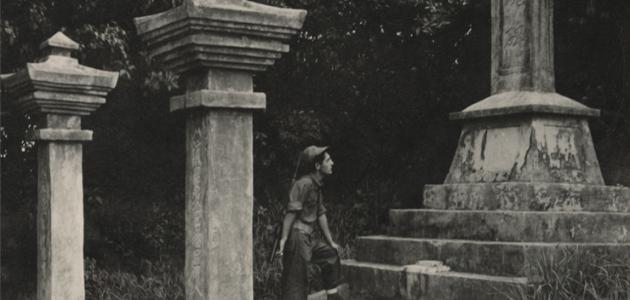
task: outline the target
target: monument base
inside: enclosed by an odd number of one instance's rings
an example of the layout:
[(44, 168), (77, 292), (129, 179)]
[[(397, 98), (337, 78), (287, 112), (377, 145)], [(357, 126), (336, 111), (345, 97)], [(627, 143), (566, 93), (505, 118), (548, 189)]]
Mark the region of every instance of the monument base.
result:
[(528, 182), (499, 182), (495, 183), (469, 183), (430, 185), (425, 185), (423, 207), (435, 209), (472, 210), (504, 210), (527, 211), (594, 211), (617, 212), (630, 212), (630, 188), (622, 186), (614, 186), (560, 183)]
[(604, 181), (600, 170), (588, 124), (586, 118), (566, 115), (538, 114), (524, 115), (500, 116), (465, 121), (459, 140), (455, 154), (445, 181), (446, 184), (488, 182), (538, 182), (604, 185)]

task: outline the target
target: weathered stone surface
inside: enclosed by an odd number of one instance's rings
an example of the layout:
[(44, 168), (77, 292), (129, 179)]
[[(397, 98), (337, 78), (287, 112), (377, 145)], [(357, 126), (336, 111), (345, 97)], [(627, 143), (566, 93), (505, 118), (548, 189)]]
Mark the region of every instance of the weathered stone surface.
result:
[(351, 290), (351, 299), (408, 299), (429, 300), (438, 299), (442, 300), (481, 299), (485, 300), (498, 299), (506, 299), (505, 295), (517, 291), (519, 287), (523, 287), (527, 282), (526, 278), (518, 277), (506, 277), (490, 276), (455, 272), (427, 273), (412, 271), (410, 267), (358, 262), (351, 260), (343, 260), (342, 264), (345, 277), (350, 282)]
[(171, 98), (171, 110), (187, 110), (186, 223), (186, 249), (185, 282), (187, 299), (253, 299), (252, 214), (253, 182), (252, 110), (265, 108), (265, 96), (261, 93), (253, 93), (252, 72), (264, 70), (288, 50), (287, 40), (299, 31), (306, 15), (306, 11), (278, 8), (241, 0), (188, 0), (181, 6), (163, 13), (134, 19), (138, 32), (148, 45), (151, 57), (163, 64), (164, 68), (183, 75), (186, 82), (186, 94)]
[(33, 140), (48, 141), (91, 141), (93, 132), (90, 130), (63, 129), (52, 129), (48, 128), (46, 129), (36, 129), (33, 133), (29, 138)]
[(595, 184), (603, 185), (603, 179), (595, 152), (587, 122), (583, 119), (577, 119), (536, 116), (496, 120), (473, 122), (464, 125), (457, 149), (445, 183), (507, 182), (508, 181)]
[[(538, 263), (570, 255), (569, 250), (589, 251), (601, 256), (630, 259), (630, 243), (626, 225), (630, 219), (630, 188), (605, 186), (586, 119), (598, 116), (600, 112), (554, 92), (552, 0), (492, 0), (492, 37), (491, 96), (456, 113), (451, 114), (451, 118), (462, 120), (463, 128), (452, 163), (443, 185), (425, 185), (423, 206), (435, 209), (409, 210), (392, 210), (390, 234), (404, 237), (378, 236), (362, 237), (357, 240), (356, 260), (371, 263), (360, 267), (351, 263), (353, 289), (379, 295), (376, 299), (409, 299), (405, 293), (391, 289), (382, 289), (376, 282), (382, 280), (392, 285), (404, 266), (422, 260), (439, 260), (455, 271), (502, 276), (524, 276), (534, 281), (538, 280)], [(441, 283), (434, 281), (417, 280), (419, 289), (434, 286), (433, 294), (425, 299), (477, 299), (479, 294), (467, 288), (465, 283)], [(416, 299), (423, 299), (427, 294), (415, 293)], [(388, 264), (383, 267), (374, 264)], [(517, 294), (512, 298), (522, 298)]]
[(493, 0), (491, 4), (492, 32), (492, 63), (491, 70), (492, 93), (499, 93), (504, 91), (527, 90), (550, 92), (554, 91), (553, 22), (553, 0)]
[(479, 102), (472, 105), (460, 112), (451, 114), (453, 119), (470, 119), (519, 114), (549, 114), (566, 116), (593, 117), (600, 115), (598, 110), (589, 108), (575, 101), (555, 93), (553, 45), (553, 21), (552, 0), (492, 0), (492, 35), (491, 96)]
[(252, 110), (265, 108), (265, 94), (253, 92), (252, 72), (264, 70), (290, 48), (286, 43), (301, 28), (306, 15), (306, 11), (272, 7), (242, 0), (186, 0), (183, 5), (163, 13), (134, 19), (138, 32), (148, 46), (151, 57), (162, 64), (163, 68), (182, 75), (186, 83), (186, 94), (171, 98), (171, 111), (187, 111), (186, 143), (187, 151), (186, 180), (186, 243), (185, 286), (187, 299), (253, 299), (252, 211), (253, 191), (253, 151)]
[(238, 92), (215, 91), (205, 90), (200, 90), (170, 98), (170, 107), (171, 111), (205, 107), (210, 108), (254, 109), (264, 109), (266, 106), (266, 98), (264, 93)]
[(549, 93), (525, 91), (516, 91), (514, 92), (505, 92), (493, 95), (464, 109), (463, 111), (449, 114), (451, 119), (469, 119), (499, 116), (537, 113), (538, 114), (557, 114), (588, 117), (598, 117), (600, 113), (599, 110), (590, 108), (576, 101), (556, 93)]
[(38, 248), (38, 291), (37, 296), (39, 300), (55, 300), (59, 299), (80, 300), (85, 299), (84, 284), (83, 245), (83, 198), (82, 175), (82, 145), (78, 143), (62, 143), (46, 142), (38, 146), (38, 197), (37, 220)]
[(253, 299), (253, 271), (252, 242), (253, 210), (252, 206), (253, 190), (253, 152), (252, 119), (251, 113), (227, 110), (193, 111), (187, 121), (186, 210), (186, 287), (187, 299)]
[(88, 115), (104, 103), (108, 92), (116, 85), (118, 74), (95, 69), (80, 65), (77, 60), (71, 57), (72, 51), (79, 49), (79, 45), (59, 32), (48, 40), (42, 43), (41, 47), (45, 55), (39, 63), (28, 63), (25, 69), (8, 76), (2, 76), (2, 89), (7, 92), (9, 107), (22, 113), (31, 113), (38, 128), (28, 137), (37, 141), (38, 153), (38, 197), (37, 220), (38, 247), (37, 276), (37, 300), (84, 300), (83, 230), (82, 142), (91, 140), (92, 132), (88, 130), (81, 130), (81, 116)]
[(40, 44), (40, 49), (42, 50), (58, 48), (61, 52), (61, 53), (65, 53), (70, 54), (71, 51), (75, 50), (79, 50), (80, 46), (79, 44), (69, 38), (61, 32), (58, 32), (45, 41)]
[(187, 1), (181, 6), (163, 13), (135, 19), (137, 30), (150, 49), (150, 55), (162, 63), (164, 67), (177, 73), (183, 73), (193, 70), (212, 68), (223, 68), (253, 72), (266, 70), (283, 53), (288, 52), (289, 46), (285, 43), (302, 27), (307, 11), (273, 7), (248, 1)]
[(490, 211), (406, 209), (404, 210), (390, 210), (390, 225), (389, 235), (396, 236), (447, 239), (467, 239), (472, 240), (495, 241), (535, 242), (577, 242), (630, 243), (630, 213), (580, 212), (541, 212), (519, 211)]
[(378, 299), (399, 299), (401, 296), (401, 288), (404, 278), (404, 266), (391, 265), (360, 262), (356, 262), (352, 260), (342, 260), (342, 270), (344, 278), (348, 281), (351, 291), (352, 299), (371, 299), (371, 297)]
[(596, 211), (619, 212), (630, 212), (630, 188), (621, 186), (588, 185), (582, 184), (509, 182), (496, 182), (492, 183), (425, 185), (423, 203), (425, 207), (436, 209), (471, 209), (475, 210), (554, 211)]
[(26, 68), (2, 80), (3, 87), (6, 91), (10, 100), (9, 104), (19, 110), (34, 114), (49, 114), (88, 115), (105, 103), (105, 96), (117, 85), (118, 73), (99, 70), (85, 66), (79, 64), (77, 59), (70, 57), (71, 51), (78, 49), (78, 44), (59, 32), (41, 45), (47, 55), (38, 63), (27, 63)]
[(588, 250), (599, 254), (622, 258), (627, 256), (630, 251), (630, 243), (550, 243), (482, 241), (443, 239), (409, 238), (380, 236), (370, 236), (357, 239), (357, 248), (356, 259), (360, 261), (396, 265), (402, 266), (414, 263), (419, 260), (440, 260), (454, 271), (503, 276), (521, 276), (532, 278), (536, 276), (536, 263), (544, 257), (560, 257), (568, 249)]

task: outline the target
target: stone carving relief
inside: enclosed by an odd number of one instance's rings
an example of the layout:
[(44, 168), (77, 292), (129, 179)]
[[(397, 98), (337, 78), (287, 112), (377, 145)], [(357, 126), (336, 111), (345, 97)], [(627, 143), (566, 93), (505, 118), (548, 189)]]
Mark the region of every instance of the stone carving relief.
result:
[(529, 41), (527, 33), (528, 23), (527, 7), (528, 3), (526, 0), (505, 0), (503, 3), (502, 12), (503, 16), (512, 16), (502, 18), (501, 38), (502, 40), (501, 61), (500, 74), (507, 74), (523, 72), (527, 68), (528, 58), (528, 45)]

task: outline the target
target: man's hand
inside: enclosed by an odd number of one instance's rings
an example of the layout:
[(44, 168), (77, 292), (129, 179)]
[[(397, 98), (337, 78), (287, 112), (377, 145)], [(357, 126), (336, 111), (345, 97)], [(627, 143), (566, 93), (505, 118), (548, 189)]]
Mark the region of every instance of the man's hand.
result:
[(340, 253), (341, 247), (337, 244), (335, 242), (331, 242), (330, 245), (332, 248), (336, 250), (339, 255)]
[(280, 267), (280, 269), (283, 269), (283, 252), (286, 241), (286, 239), (281, 239), (279, 245), (279, 249), (276, 251), (275, 256)]
[(280, 242), (278, 251), (276, 252), (276, 256), (280, 258), (283, 256), (283, 252), (286, 241), (286, 239), (281, 239)]

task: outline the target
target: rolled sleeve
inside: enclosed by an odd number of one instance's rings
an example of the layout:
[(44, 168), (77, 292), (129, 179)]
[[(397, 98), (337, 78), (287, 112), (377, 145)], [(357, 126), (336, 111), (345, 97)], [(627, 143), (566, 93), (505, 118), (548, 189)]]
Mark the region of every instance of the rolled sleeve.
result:
[(303, 197), (301, 197), (301, 195), (302, 189), (300, 185), (296, 184), (294, 184), (291, 189), (290, 193), (289, 194), (289, 200), (287, 208), (288, 211), (301, 211), (303, 208)]

